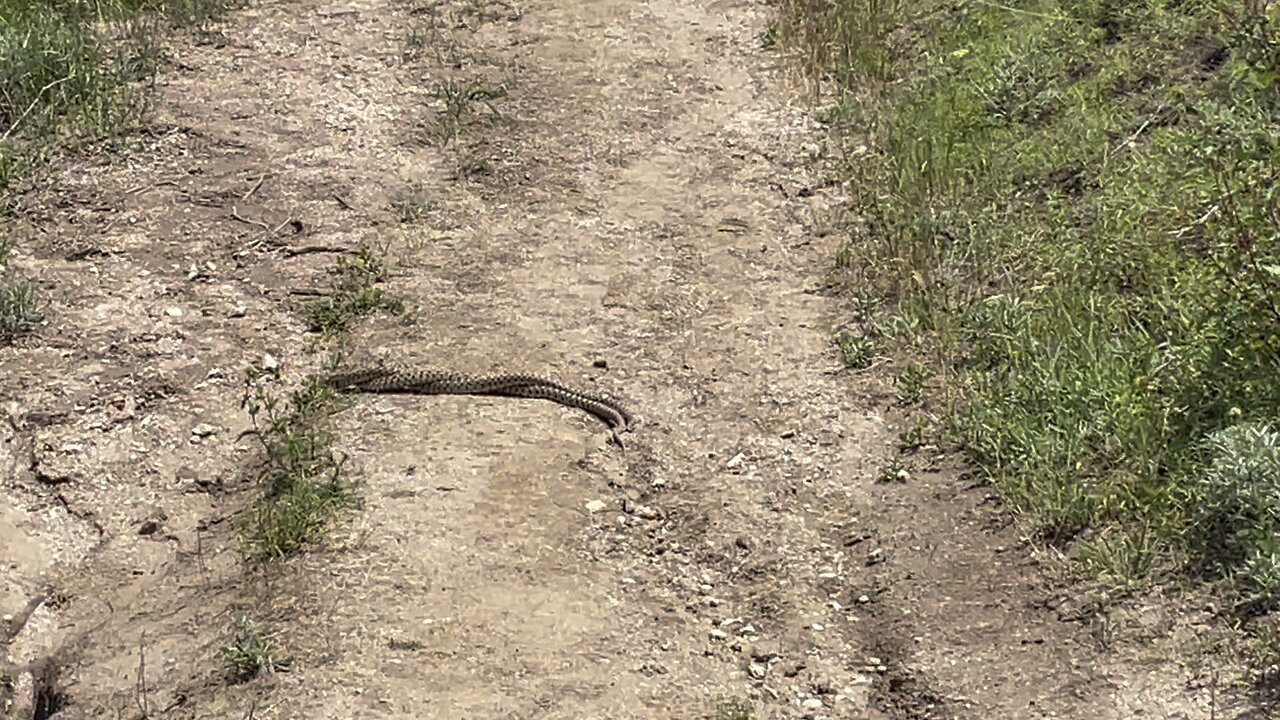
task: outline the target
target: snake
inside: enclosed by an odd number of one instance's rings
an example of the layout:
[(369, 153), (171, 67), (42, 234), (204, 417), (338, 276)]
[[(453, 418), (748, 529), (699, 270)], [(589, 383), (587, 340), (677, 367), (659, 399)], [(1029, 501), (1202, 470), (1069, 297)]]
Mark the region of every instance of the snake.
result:
[(583, 410), (599, 418), (610, 428), (612, 437), (619, 447), (624, 447), (618, 432), (631, 429), (636, 418), (620, 403), (610, 398), (585, 392), (565, 385), (553, 379), (536, 375), (512, 373), (476, 375), (442, 369), (384, 366), (347, 369), (329, 374), (324, 380), (336, 390), (349, 393), (430, 395), (476, 395), (547, 399), (562, 405)]

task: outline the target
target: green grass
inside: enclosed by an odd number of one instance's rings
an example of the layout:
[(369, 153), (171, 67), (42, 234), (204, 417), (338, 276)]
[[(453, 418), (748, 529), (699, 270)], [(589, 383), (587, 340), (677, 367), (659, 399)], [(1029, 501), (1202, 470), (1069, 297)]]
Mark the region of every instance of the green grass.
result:
[(260, 478), (265, 491), (247, 514), (240, 535), (240, 551), (247, 560), (260, 561), (291, 555), (319, 537), (338, 510), (358, 504), (359, 497), (333, 452), (333, 436), (327, 420), (336, 409), (337, 399), (331, 389), (315, 378), (310, 379), (299, 389), (287, 395), (280, 387), (281, 375), (279, 366), (268, 368), (251, 368), (246, 374), (242, 405), (251, 417), (265, 457)]
[(330, 292), (321, 300), (308, 304), (303, 311), (310, 330), (326, 338), (331, 338), (346, 332), (357, 319), (379, 310), (399, 314), (405, 310), (403, 300), (386, 293), (380, 286), (385, 279), (385, 267), (378, 255), (366, 248), (360, 250), (353, 258), (341, 258), (332, 271), (333, 282)]
[(10, 242), (4, 237), (0, 237), (0, 344), (8, 343), (20, 334), (32, 328), (41, 318), (37, 296), (33, 287), (26, 281), (10, 270), (8, 261), (12, 247)]
[(136, 127), (148, 108), (147, 92), (163, 56), (163, 42), (172, 28), (197, 26), (217, 16), (236, 0), (70, 0), (55, 2), (28, 0), (0, 0), (0, 198), (12, 192), (21, 180), (53, 151), (82, 147), (85, 143), (118, 138)]
[(242, 616), (237, 619), (232, 636), (228, 643), (221, 648), (220, 654), (227, 678), (233, 682), (245, 682), (265, 672), (272, 672), (277, 669), (287, 667), (290, 663), (289, 659), (276, 657), (277, 648), (273, 639), (266, 634), (260, 623), (246, 616)]
[[(1280, 405), (1280, 70), (1280, 4), (1195, 0), (1012, 0), (1008, 1), (784, 0), (778, 15), (779, 44), (833, 100), (820, 115), (846, 149), (843, 170), (857, 217), (836, 260), (850, 284), (887, 301), (860, 323), (864, 331), (884, 330), (879, 350), (914, 356), (944, 379), (936, 392), (915, 369), (899, 377), (898, 396), (907, 405), (925, 395), (947, 412), (943, 430), (1040, 539), (1062, 546), (1090, 574), (1140, 582), (1167, 572), (1230, 585), (1252, 613), (1280, 607), (1280, 467), (1270, 463)], [(844, 353), (861, 365), (864, 351)]]
[(481, 78), (474, 78), (467, 81), (449, 80), (438, 82), (432, 90), (433, 119), (424, 130), (424, 140), (427, 144), (443, 147), (456, 142), (470, 127), (494, 125), (505, 118), (494, 103), (507, 96), (505, 88), (496, 86)]

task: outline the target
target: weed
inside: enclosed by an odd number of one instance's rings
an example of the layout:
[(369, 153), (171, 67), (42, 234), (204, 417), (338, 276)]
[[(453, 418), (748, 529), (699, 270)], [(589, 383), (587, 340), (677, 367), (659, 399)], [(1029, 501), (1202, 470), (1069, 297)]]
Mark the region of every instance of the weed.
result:
[(778, 47), (779, 39), (779, 29), (777, 23), (770, 23), (764, 30), (760, 32), (756, 39), (761, 49), (768, 50), (773, 50)]
[(1206, 446), (1210, 459), (1199, 480), (1197, 498), (1191, 518), (1192, 545), (1206, 570), (1215, 574), (1236, 579), (1249, 600), (1265, 609), (1273, 609), (1280, 600), (1280, 436), (1267, 427), (1256, 425), (1239, 425), (1217, 432), (1208, 439)]
[[(427, 138), (431, 143), (443, 147), (458, 140), (465, 129), (474, 124), (492, 124), (504, 118), (493, 102), (506, 96), (505, 89), (482, 79), (473, 79), (468, 81), (447, 80), (437, 84), (433, 92), (436, 108), (433, 121), (427, 129)], [(480, 113), (477, 106), (482, 106), (489, 112)]]
[(287, 667), (290, 663), (289, 659), (276, 659), (276, 644), (263, 630), (259, 623), (246, 616), (242, 616), (237, 619), (231, 640), (220, 651), (227, 678), (233, 682), (243, 682), (251, 679), (264, 672), (271, 672)]
[(331, 273), (335, 278), (330, 293), (322, 299), (306, 306), (305, 317), (311, 331), (320, 333), (322, 337), (330, 338), (345, 332), (356, 319), (378, 310), (398, 314), (404, 311), (403, 300), (388, 294), (378, 285), (385, 280), (385, 269), (381, 260), (370, 249), (362, 248), (352, 259), (341, 258)]
[(726, 700), (718, 703), (715, 716), (716, 720), (754, 720), (756, 716), (753, 704), (747, 701), (741, 700)]
[(334, 408), (336, 399), (331, 389), (317, 379), (311, 379), (286, 399), (278, 388), (281, 378), (279, 366), (267, 368), (252, 367), (246, 371), (242, 406), (250, 415), (265, 456), (262, 479), (267, 489), (251, 511), (240, 535), (241, 552), (246, 559), (263, 560), (285, 556), (296, 552), (320, 533), (338, 509), (356, 504), (359, 500), (332, 450), (333, 437), (325, 421)]
[(921, 413), (913, 417), (909, 425), (898, 436), (901, 447), (905, 450), (914, 450), (924, 446), (932, 429), (930, 419)]
[(926, 382), (931, 376), (930, 370), (917, 363), (911, 363), (898, 374), (895, 379), (895, 395), (898, 402), (903, 405), (912, 405), (918, 403), (923, 397)]
[(1157, 548), (1150, 533), (1145, 531), (1113, 532), (1078, 542), (1072, 551), (1077, 571), (1084, 577), (1104, 581), (1110, 590), (1113, 598), (1144, 588), (1151, 579), (1157, 555)]
[(900, 457), (895, 455), (883, 466), (878, 470), (876, 477), (876, 482), (881, 484), (906, 482), (910, 477), (910, 473)]
[(8, 259), (11, 252), (11, 242), (0, 236), (0, 343), (10, 342), (18, 335), (31, 329), (41, 318), (37, 294), (32, 286), (26, 281), (13, 275), (8, 266)]
[(835, 341), (843, 362), (846, 367), (853, 369), (864, 369), (870, 367), (875, 357), (876, 351), (875, 341), (867, 335), (853, 335), (845, 334), (837, 337)]
[(399, 222), (403, 224), (410, 224), (420, 222), (430, 213), (439, 209), (439, 201), (429, 197), (421, 190), (415, 190), (405, 196), (390, 203), (390, 207)]

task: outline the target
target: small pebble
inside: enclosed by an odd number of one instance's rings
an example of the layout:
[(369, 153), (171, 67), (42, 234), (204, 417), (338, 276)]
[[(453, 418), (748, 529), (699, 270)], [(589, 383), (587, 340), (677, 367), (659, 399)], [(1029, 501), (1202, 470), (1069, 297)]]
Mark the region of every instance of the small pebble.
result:
[(192, 434), (202, 438), (212, 436), (217, 432), (217, 428), (206, 423), (201, 423), (192, 428)]
[(767, 668), (765, 664), (758, 662), (752, 662), (749, 667), (749, 672), (752, 677), (759, 680), (764, 678), (767, 672)]
[(802, 707), (809, 710), (814, 710), (821, 709), (825, 706), (820, 698), (808, 698), (802, 702)]
[(712, 639), (719, 640), (724, 640), (728, 638), (728, 634), (724, 631), (719, 629), (713, 629), (708, 633)]
[(657, 520), (660, 516), (657, 510), (649, 506), (643, 505), (636, 505), (633, 511), (635, 515), (643, 519), (650, 520)]
[(606, 509), (607, 505), (602, 500), (597, 499), (586, 502), (585, 507), (589, 513), (595, 513)]
[(165, 313), (171, 317), (180, 317), (183, 315), (183, 311), (181, 308), (174, 306), (175, 307), (170, 307), (165, 310)]

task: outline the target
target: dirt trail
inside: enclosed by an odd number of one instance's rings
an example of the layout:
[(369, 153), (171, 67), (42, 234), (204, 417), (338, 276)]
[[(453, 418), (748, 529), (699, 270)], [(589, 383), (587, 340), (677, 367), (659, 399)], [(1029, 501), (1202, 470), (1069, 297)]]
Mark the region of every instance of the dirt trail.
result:
[[(997, 560), (1010, 532), (988, 534), (975, 498), (934, 499), (945, 478), (898, 490), (872, 484), (893, 429), (881, 414), (885, 399), (839, 373), (829, 338), (841, 307), (823, 288), (834, 239), (814, 236), (811, 211), (832, 202), (811, 173), (812, 129), (754, 40), (771, 12), (764, 4), (538, 0), (519, 6), (437, 5), (443, 24), (390, 0), (261, 3), (177, 52), (179, 67), (160, 84), (158, 132), (125, 163), (64, 172), (55, 205), (28, 199), (23, 261), (55, 301), (48, 329), (0, 355), (0, 386), (11, 418), (0, 460), (14, 469), (0, 533), (6, 540), (5, 613), (35, 597), (47, 577), (60, 589), (10, 651), (29, 660), (59, 641), (66, 717), (114, 717), (713, 718), (720, 702), (751, 702), (761, 718), (1126, 717), (1137, 692), (1110, 687), (1074, 628), (1005, 595), (1034, 592), (1031, 569)], [(351, 342), (371, 354), (457, 370), (541, 372), (622, 398), (644, 419), (622, 453), (593, 418), (545, 402), (482, 398), (366, 398), (338, 420), (340, 444), (364, 479), (366, 505), (318, 548), (263, 575), (244, 572), (234, 554), (231, 516), (250, 496), (243, 482), (253, 455), (237, 384), (240, 368), (269, 352), (294, 379), (315, 368), (287, 293), (317, 287), (334, 250), (379, 243), (395, 263), (390, 288), (410, 301), (408, 317), (365, 320)], [(431, 87), (448, 80), (505, 86), (500, 124), (470, 129), (449, 151), (422, 146)], [(234, 614), (247, 609), (278, 630), (292, 669), (230, 688), (219, 680), (216, 651)], [(970, 674), (958, 669), (949, 646), (982, 661)], [(1022, 642), (1028, 622), (1049, 642)], [(1166, 672), (1141, 691), (1181, 679)], [(1076, 675), (1057, 671), (1075, 656)]]

